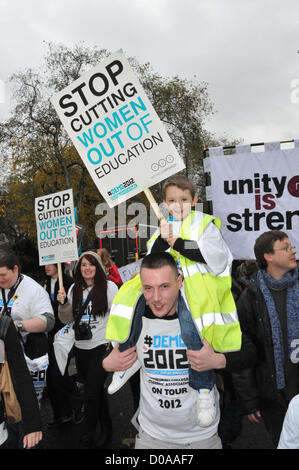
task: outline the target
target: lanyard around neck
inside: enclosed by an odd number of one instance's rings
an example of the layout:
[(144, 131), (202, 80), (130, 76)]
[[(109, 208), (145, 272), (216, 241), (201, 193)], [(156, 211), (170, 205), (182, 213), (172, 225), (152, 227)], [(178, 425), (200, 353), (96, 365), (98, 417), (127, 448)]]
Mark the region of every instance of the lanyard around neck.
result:
[(6, 301), (5, 289), (2, 288), (2, 296), (4, 305), (4, 309), (2, 313), (2, 315), (6, 314), (7, 307), (9, 302), (15, 293), (19, 285), (23, 279), (23, 275), (19, 273), (16, 283), (10, 288), (7, 299)]

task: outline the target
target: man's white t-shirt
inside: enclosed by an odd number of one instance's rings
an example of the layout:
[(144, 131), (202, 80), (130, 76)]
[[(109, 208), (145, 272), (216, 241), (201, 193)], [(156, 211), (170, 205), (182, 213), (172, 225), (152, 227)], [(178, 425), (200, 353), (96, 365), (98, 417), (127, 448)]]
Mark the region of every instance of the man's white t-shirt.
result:
[(220, 417), (219, 406), (219, 397), (217, 389), (215, 388), (217, 410), (215, 419), (212, 425), (206, 428), (200, 427), (197, 423), (196, 401), (198, 393), (189, 387), (189, 373), (186, 347), (182, 340), (180, 326), (177, 317), (166, 319), (151, 319), (143, 316), (143, 327), (137, 345), (138, 358), (141, 364), (140, 381), (141, 390), (140, 397), (140, 407), (139, 422), (142, 429), (154, 438), (171, 443), (180, 443), (184, 444), (207, 439), (216, 434)]

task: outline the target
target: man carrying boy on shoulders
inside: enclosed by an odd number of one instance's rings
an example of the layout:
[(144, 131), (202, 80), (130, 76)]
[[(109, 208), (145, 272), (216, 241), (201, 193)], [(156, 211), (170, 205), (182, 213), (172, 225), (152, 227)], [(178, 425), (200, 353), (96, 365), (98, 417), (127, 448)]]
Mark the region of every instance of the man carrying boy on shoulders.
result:
[[(148, 243), (149, 252), (156, 253), (167, 250), (173, 256), (184, 279), (183, 285), (187, 303), (189, 315), (183, 319), (179, 317), (183, 340), (189, 350), (200, 350), (205, 338), (215, 351), (222, 352), (238, 351), (241, 347), (241, 331), (231, 290), (230, 267), (232, 256), (222, 237), (220, 230), (220, 220), (192, 209), (197, 200), (193, 183), (182, 174), (169, 178), (163, 185), (163, 200), (171, 215), (171, 222), (161, 221), (161, 226)], [(126, 327), (130, 329), (133, 316), (132, 306), (139, 295), (140, 279), (137, 278), (123, 286), (114, 300), (106, 331), (106, 337), (120, 342), (120, 352), (134, 345), (138, 336), (134, 336), (134, 330), (138, 329), (138, 320), (134, 320), (129, 339), (127, 334), (116, 336)], [(197, 416), (200, 426), (207, 427), (214, 421), (216, 415), (215, 394), (215, 371), (211, 370), (199, 373), (191, 367), (189, 371), (189, 386), (196, 391), (197, 401)], [(114, 373), (112, 382), (108, 389), (108, 393), (115, 393), (139, 367), (138, 361), (126, 374)], [(124, 321), (124, 311), (127, 317)]]
[(213, 420), (204, 427), (199, 424), (195, 411), (197, 406), (197, 392), (189, 386), (189, 362), (193, 370), (201, 374), (212, 369), (224, 369), (240, 371), (255, 362), (255, 351), (247, 348), (247, 341), (244, 337), (241, 351), (223, 354), (214, 352), (206, 340), (200, 350), (189, 350), (184, 343), (179, 319), (189, 321), (190, 316), (182, 287), (182, 276), (178, 271), (176, 262), (169, 253), (160, 252), (147, 255), (142, 261), (140, 274), (143, 294), (139, 294), (134, 310), (134, 346), (121, 353), (118, 344), (103, 362), (103, 366), (107, 371), (128, 370), (137, 360), (141, 368), (140, 378), (141, 382), (140, 411), (139, 416), (140, 430), (136, 440), (135, 449), (221, 449), (221, 443), (217, 431), (219, 420), (219, 395), (215, 386), (215, 414)]

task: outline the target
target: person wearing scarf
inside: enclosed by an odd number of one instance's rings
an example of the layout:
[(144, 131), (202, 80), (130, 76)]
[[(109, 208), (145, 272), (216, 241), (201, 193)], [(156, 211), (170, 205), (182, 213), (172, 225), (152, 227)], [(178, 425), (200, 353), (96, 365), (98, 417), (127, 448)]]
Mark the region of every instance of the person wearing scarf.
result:
[(285, 415), (290, 401), (299, 391), (299, 288), (298, 269), (296, 259), (296, 250), (285, 232), (274, 230), (263, 233), (257, 238), (254, 248), (256, 259), (260, 269), (249, 283), (248, 287), (242, 294), (237, 304), (237, 309), (242, 331), (250, 338), (256, 349), (258, 356), (258, 361), (252, 369), (248, 369), (239, 374), (233, 374), (233, 380), (242, 412), (248, 415), (249, 420), (254, 423), (259, 423), (262, 417), (274, 446), (277, 447)]
[[(285, 371), (284, 361), (285, 363), (285, 357), (290, 358), (294, 349), (296, 339), (299, 339), (299, 294), (298, 271), (297, 268), (285, 274), (281, 280), (275, 279), (264, 270), (260, 270), (257, 275), (258, 282), (267, 306), (271, 327), (274, 353), (277, 389), (284, 389), (286, 386)], [(284, 340), (279, 314), (276, 307), (275, 300), (276, 295), (285, 297), (285, 308), (284, 312), (286, 315), (286, 337)]]

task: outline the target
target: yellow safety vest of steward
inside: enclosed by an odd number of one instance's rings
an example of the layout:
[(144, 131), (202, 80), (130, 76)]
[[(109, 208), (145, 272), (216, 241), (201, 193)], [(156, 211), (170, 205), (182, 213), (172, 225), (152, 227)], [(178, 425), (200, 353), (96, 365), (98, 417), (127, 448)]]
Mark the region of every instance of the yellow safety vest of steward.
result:
[[(170, 253), (178, 260), (184, 277), (182, 294), (191, 314), (201, 339), (205, 338), (211, 345), (214, 350), (220, 352), (228, 352), (241, 350), (241, 331), (234, 300), (231, 291), (231, 283), (230, 266), (226, 267), (225, 271), (216, 276), (208, 272), (204, 264), (195, 262), (170, 249)], [(139, 273), (134, 278), (123, 284), (114, 298), (106, 327), (106, 338), (121, 343), (128, 339), (136, 304), (142, 292), (142, 286)], [(221, 221), (209, 215), (193, 211), (182, 223), (179, 236), (183, 239), (190, 240), (199, 240), (209, 223), (214, 223), (220, 231)], [(148, 242), (149, 251), (159, 234), (159, 229)]]

